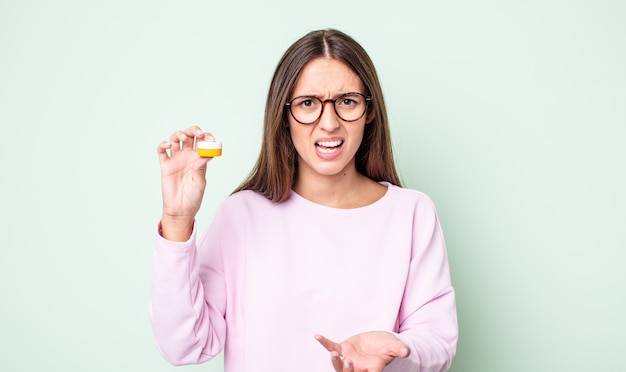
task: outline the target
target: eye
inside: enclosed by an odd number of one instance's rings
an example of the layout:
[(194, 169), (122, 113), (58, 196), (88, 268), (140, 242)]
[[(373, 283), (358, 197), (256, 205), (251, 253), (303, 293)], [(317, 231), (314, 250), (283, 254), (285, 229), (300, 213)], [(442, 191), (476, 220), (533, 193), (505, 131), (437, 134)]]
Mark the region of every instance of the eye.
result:
[(319, 100), (314, 97), (309, 97), (305, 96), (303, 97), (299, 97), (295, 99), (292, 103), (292, 105), (294, 108), (306, 110), (316, 109), (319, 105)]
[(299, 106), (308, 107), (310, 107), (314, 105), (314, 101), (309, 99), (305, 100), (302, 100), (304, 101), (300, 102)]
[(363, 99), (361, 96), (354, 94), (349, 94), (339, 98), (338, 102), (337, 102), (340, 107), (345, 108), (353, 108), (358, 106), (362, 103)]
[(357, 102), (354, 100), (350, 98), (343, 98), (340, 104), (343, 106), (351, 106), (356, 105)]

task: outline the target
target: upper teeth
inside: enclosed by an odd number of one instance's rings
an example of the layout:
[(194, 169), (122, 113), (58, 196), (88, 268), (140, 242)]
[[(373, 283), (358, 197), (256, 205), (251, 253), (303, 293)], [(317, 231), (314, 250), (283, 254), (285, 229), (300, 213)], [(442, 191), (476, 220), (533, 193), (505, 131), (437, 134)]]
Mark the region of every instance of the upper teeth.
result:
[(337, 140), (335, 141), (327, 141), (317, 142), (317, 146), (318, 145), (325, 147), (336, 147), (340, 145), (341, 145), (342, 141), (341, 140)]

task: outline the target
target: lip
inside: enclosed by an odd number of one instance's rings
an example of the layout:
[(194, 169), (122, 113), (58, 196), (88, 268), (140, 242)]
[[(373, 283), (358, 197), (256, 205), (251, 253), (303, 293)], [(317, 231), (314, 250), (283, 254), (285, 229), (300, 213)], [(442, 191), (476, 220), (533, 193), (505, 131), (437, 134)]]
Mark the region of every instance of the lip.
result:
[[(345, 143), (345, 139), (337, 137), (330, 138), (321, 138), (316, 140), (313, 145), (315, 149), (316, 155), (320, 158), (324, 160), (332, 160), (340, 156), (343, 151)], [(317, 145), (317, 143), (326, 142), (334, 142), (339, 141), (342, 143), (338, 147), (330, 152), (322, 152)]]

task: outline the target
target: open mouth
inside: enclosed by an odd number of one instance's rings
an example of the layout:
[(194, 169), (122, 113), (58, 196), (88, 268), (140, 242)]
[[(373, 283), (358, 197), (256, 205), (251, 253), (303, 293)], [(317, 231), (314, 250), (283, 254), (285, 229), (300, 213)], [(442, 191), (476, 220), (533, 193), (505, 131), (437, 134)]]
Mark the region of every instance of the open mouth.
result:
[(333, 141), (324, 141), (316, 142), (315, 145), (318, 151), (321, 153), (327, 154), (332, 153), (338, 150), (342, 145), (344, 141), (342, 140), (337, 140)]

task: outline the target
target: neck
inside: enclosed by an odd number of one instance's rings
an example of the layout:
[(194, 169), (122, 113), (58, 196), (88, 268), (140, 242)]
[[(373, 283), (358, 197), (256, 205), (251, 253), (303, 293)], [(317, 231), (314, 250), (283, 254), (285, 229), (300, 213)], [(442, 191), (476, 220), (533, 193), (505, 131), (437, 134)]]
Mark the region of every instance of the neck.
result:
[(315, 203), (336, 208), (357, 208), (371, 203), (381, 197), (384, 193), (385, 187), (379, 184), (357, 172), (355, 168), (349, 168), (335, 175), (327, 176), (309, 172), (300, 173), (297, 178), (293, 190), (301, 196)]

